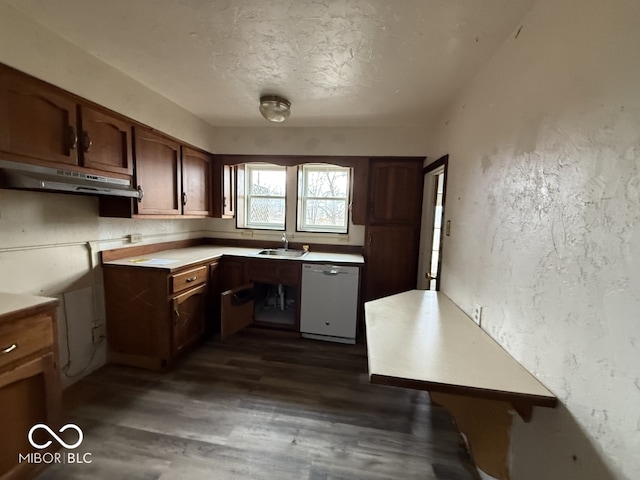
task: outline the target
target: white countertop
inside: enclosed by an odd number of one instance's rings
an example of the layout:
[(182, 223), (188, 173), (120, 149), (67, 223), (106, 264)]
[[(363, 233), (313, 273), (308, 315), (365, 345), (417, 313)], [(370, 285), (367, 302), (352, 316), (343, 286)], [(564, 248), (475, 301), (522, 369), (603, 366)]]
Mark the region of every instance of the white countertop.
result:
[(546, 387), (512, 357), (445, 295), (441, 292), (413, 290), (365, 303), (369, 371), (372, 382), (470, 395), (498, 398), (503, 394), (527, 399), (531, 404), (554, 406), (557, 399)]
[(58, 300), (55, 298), (18, 294), (0, 293), (0, 318), (22, 311), (26, 311), (36, 309), (40, 307), (57, 304)]
[(364, 264), (363, 255), (317, 252), (310, 252), (300, 257), (261, 256), (257, 254), (262, 248), (247, 248), (206, 245), (162, 251), (144, 255), (139, 255), (103, 263), (107, 265), (133, 266), (163, 269), (171, 271), (192, 264), (214, 260), (224, 255), (253, 258), (307, 262), (346, 263), (353, 264)]

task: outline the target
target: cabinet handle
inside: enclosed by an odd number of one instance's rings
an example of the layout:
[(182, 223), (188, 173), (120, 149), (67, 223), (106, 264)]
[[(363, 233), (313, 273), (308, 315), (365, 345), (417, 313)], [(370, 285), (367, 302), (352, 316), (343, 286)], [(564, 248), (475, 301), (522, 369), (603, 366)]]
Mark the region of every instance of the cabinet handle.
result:
[(223, 207), (226, 208), (228, 203), (227, 201), (227, 197), (225, 197), (227, 196), (223, 197)]
[(2, 354), (6, 354), (11, 352), (18, 348), (18, 344), (17, 343), (13, 343), (13, 344), (7, 347), (0, 350), (0, 351)]
[(89, 132), (83, 131), (82, 140), (83, 145), (82, 146), (85, 153), (88, 153), (92, 145), (92, 142), (88, 133)]
[(76, 149), (78, 140), (78, 136), (77, 136), (75, 128), (73, 126), (69, 126), (69, 149), (72, 150)]
[(186, 192), (183, 192), (182, 195), (182, 202), (183, 206), (187, 204), (187, 196)]
[(138, 202), (142, 202), (144, 196), (144, 192), (142, 187), (140, 186), (139, 185), (137, 189), (138, 191)]
[(178, 308), (174, 309), (174, 326), (178, 324), (178, 322), (180, 315)]
[(197, 278), (197, 276), (192, 276), (194, 277), (190, 277), (186, 279), (186, 283), (190, 283), (196, 280)]
[(371, 246), (372, 244), (372, 236), (370, 233), (368, 236), (368, 245)]

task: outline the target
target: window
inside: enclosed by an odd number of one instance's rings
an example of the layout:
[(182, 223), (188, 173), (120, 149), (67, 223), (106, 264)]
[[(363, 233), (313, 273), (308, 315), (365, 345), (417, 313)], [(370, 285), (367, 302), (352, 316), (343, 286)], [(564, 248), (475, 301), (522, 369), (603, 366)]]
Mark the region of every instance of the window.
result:
[(284, 230), (286, 215), (286, 168), (281, 166), (262, 164), (245, 164), (238, 169), (238, 226), (245, 228)]
[(297, 223), (299, 231), (318, 232), (346, 233), (348, 229), (348, 212), (350, 177), (350, 168), (329, 165), (315, 164), (305, 164), (299, 168), (298, 197), (298, 213)]
[[(352, 169), (328, 164), (305, 164), (298, 167), (288, 167), (265, 163), (237, 164), (237, 227), (261, 230), (285, 230), (286, 225), (297, 225), (297, 231), (321, 233), (348, 233), (349, 205)], [(296, 189), (297, 184), (297, 210), (294, 212)], [(287, 190), (292, 192), (287, 203)]]

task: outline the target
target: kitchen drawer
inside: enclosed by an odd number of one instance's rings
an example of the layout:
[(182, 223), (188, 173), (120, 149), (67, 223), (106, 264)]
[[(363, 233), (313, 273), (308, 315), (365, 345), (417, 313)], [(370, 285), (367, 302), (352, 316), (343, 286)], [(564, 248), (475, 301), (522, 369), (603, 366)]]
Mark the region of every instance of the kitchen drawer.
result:
[(207, 266), (202, 266), (172, 275), (170, 283), (171, 287), (171, 293), (176, 293), (206, 282), (207, 278)]
[(9, 322), (0, 326), (0, 368), (12, 362), (18, 360), (43, 349), (51, 348), (54, 342), (52, 322), (51, 317), (47, 315), (42, 315), (15, 322)]
[(267, 259), (265, 260), (254, 260), (249, 262), (248, 275), (251, 282), (271, 283), (275, 284), (296, 285), (300, 284), (300, 266), (298, 262), (283, 260), (283, 261)]

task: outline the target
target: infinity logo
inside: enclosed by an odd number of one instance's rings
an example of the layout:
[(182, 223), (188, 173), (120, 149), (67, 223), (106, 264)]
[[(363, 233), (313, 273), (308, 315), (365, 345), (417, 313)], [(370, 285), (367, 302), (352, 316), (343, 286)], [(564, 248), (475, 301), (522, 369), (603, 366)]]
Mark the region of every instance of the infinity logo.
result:
[(83, 432), (77, 425), (69, 423), (63, 426), (59, 431), (59, 434), (69, 429), (75, 430), (78, 434), (78, 439), (76, 443), (68, 444), (65, 442), (53, 431), (45, 424), (36, 424), (29, 430), (28, 437), (29, 442), (34, 448), (43, 449), (47, 448), (52, 443), (51, 439), (43, 444), (36, 443), (33, 439), (33, 433), (38, 429), (45, 429), (62, 447), (69, 449), (74, 449), (82, 443), (83, 439)]

